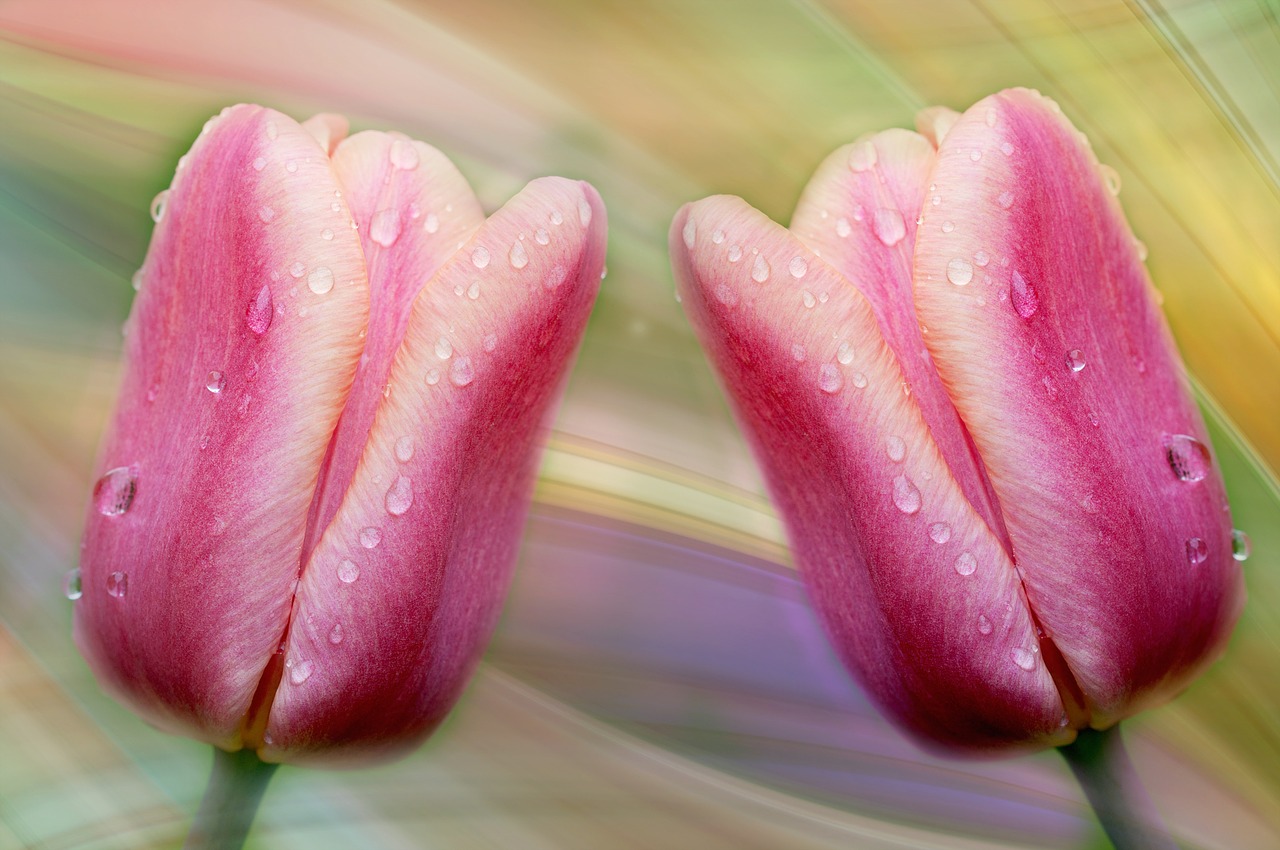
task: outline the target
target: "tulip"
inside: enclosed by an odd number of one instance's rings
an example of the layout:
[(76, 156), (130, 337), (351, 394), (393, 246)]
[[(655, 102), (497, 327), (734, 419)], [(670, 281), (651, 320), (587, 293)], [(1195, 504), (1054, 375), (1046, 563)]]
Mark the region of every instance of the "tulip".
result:
[(937, 107), (921, 114), (919, 133), (890, 129), (838, 150), (818, 169), (786, 230), (735, 197), (712, 197), (681, 209), (671, 228), (673, 266), (687, 312), (760, 462), (815, 607), (838, 654), (885, 713), (927, 747), (947, 751), (994, 752), (1071, 744), (1085, 729), (1101, 730), (1179, 693), (1222, 651), (1245, 598), (1222, 481), (1137, 242), (1117, 202), (1118, 181), (1052, 102), (1029, 90), (1010, 90), (982, 100), (962, 115)]
[(601, 278), (607, 217), (590, 185), (558, 178), (537, 179), (487, 220), (464, 178), (438, 150), (396, 134), (365, 132), (347, 138), (344, 119), (321, 115), (301, 125), (273, 110), (241, 104), (210, 121), (151, 212), (157, 222), (127, 329), (123, 386), (104, 444), (85, 531), (74, 637), (102, 687), (157, 727), (272, 762), (369, 761), (402, 752), (432, 732), (455, 702), (493, 628), (506, 591), (535, 473), (540, 433), (577, 347)]

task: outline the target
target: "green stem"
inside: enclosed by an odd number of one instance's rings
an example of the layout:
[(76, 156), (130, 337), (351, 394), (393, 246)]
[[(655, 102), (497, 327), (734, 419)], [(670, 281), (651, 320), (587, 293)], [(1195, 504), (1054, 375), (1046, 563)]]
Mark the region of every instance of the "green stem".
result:
[(1093, 808), (1104, 830), (1117, 850), (1177, 850), (1177, 846), (1168, 835), (1136, 773), (1126, 751), (1117, 725), (1102, 731), (1083, 729), (1072, 744), (1059, 748)]
[(241, 850), (266, 788), (278, 765), (262, 762), (253, 750), (245, 749), (235, 752), (228, 752), (215, 747), (213, 751), (213, 765), (208, 786), (185, 843), (184, 850)]

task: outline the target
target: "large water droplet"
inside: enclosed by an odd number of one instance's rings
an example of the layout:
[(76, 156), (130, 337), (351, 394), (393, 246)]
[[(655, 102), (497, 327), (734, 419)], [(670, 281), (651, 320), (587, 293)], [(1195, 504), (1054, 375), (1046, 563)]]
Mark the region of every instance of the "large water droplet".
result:
[(393, 516), (401, 516), (411, 507), (413, 500), (412, 482), (408, 476), (398, 475), (386, 494), (385, 505), (387, 512)]
[(886, 439), (886, 449), (889, 459), (894, 462), (900, 462), (904, 459), (906, 447), (903, 439), (895, 434)]
[(414, 144), (406, 139), (395, 139), (390, 148), (389, 157), (392, 165), (401, 170), (411, 170), (416, 169), (420, 161), (420, 156)]
[(345, 559), (339, 563), (337, 570), (337, 575), (341, 582), (348, 584), (354, 583), (359, 578), (360, 572), (359, 566), (353, 560)]
[(414, 454), (414, 447), (412, 437), (406, 435), (398, 438), (395, 444), (394, 449), (397, 460), (403, 463), (409, 462), (412, 458)]
[(977, 627), (980, 634), (985, 635), (992, 634), (993, 626), (989, 618), (984, 614), (980, 614), (977, 623)]
[(872, 224), (873, 231), (882, 244), (891, 247), (902, 241), (906, 234), (905, 221), (901, 212), (895, 209), (880, 208), (875, 211)]
[(1166, 459), (1170, 468), (1178, 479), (1185, 482), (1198, 482), (1207, 476), (1211, 468), (1211, 460), (1208, 448), (1193, 436), (1179, 434), (1165, 436), (1163, 442)]
[(291, 683), (296, 686), (302, 684), (309, 679), (314, 671), (314, 664), (310, 661), (304, 661), (297, 664), (291, 660), (286, 662), (286, 666), (289, 670), (289, 679)]
[(153, 221), (157, 223), (161, 221), (163, 217), (167, 200), (170, 191), (166, 189), (158, 193), (153, 199), (150, 206), (150, 214)]
[(1019, 271), (1015, 270), (1011, 273), (1010, 298), (1016, 313), (1023, 319), (1029, 319), (1039, 309), (1038, 297), (1034, 287)]
[(402, 224), (399, 211), (394, 209), (383, 209), (375, 212), (370, 225), (370, 238), (379, 245), (385, 248), (391, 247), (397, 240), (401, 232)]
[(693, 218), (689, 217), (682, 229), (682, 237), (687, 249), (691, 250), (695, 247), (696, 241), (696, 224)]
[(560, 225), (563, 221), (563, 217), (561, 213), (558, 209), (553, 209), (549, 215), (549, 219), (553, 225)]
[(523, 242), (517, 240), (512, 246), (509, 253), (509, 261), (511, 266), (517, 270), (525, 267), (528, 263), (529, 259), (525, 248)]
[(1232, 555), (1235, 560), (1243, 562), (1248, 559), (1251, 553), (1251, 542), (1249, 536), (1243, 531), (1239, 529), (1233, 529), (1232, 534)]
[(1083, 357), (1081, 350), (1077, 349), (1071, 349), (1066, 356), (1066, 361), (1068, 366), (1072, 372), (1081, 372), (1085, 367), (1086, 363)]
[(313, 293), (318, 294), (325, 294), (332, 290), (334, 283), (334, 277), (332, 271), (327, 267), (321, 266), (312, 270), (308, 276), (308, 286)]
[(66, 598), (73, 601), (80, 599), (82, 595), (82, 577), (80, 568), (77, 567), (70, 570), (65, 574), (62, 583), (62, 590)]
[(382, 537), (381, 531), (378, 527), (372, 526), (367, 526), (361, 530), (359, 537), (361, 545), (367, 549), (372, 549), (377, 547), (381, 541)]
[(987, 266), (990, 260), (989, 254), (986, 251), (980, 250), (974, 253), (974, 263), (981, 268)]
[(726, 235), (722, 229), (716, 229), (712, 235), (712, 242), (715, 244), (722, 244)]
[(854, 351), (851, 345), (847, 342), (841, 342), (837, 352), (837, 359), (841, 364), (848, 365), (854, 358)]
[(730, 263), (735, 263), (741, 260), (743, 255), (743, 251), (740, 245), (735, 244), (730, 246), (727, 252), (727, 258)]
[(972, 575), (976, 571), (977, 565), (977, 559), (971, 552), (965, 551), (960, 554), (954, 563), (955, 570), (959, 575), (964, 576)]
[(873, 143), (868, 139), (855, 144), (850, 151), (848, 167), (855, 172), (864, 172), (875, 166), (877, 161), (877, 151)]
[(762, 283), (768, 280), (770, 273), (770, 265), (765, 259), (763, 255), (757, 254), (754, 263), (751, 275), (753, 280), (757, 282)]
[(795, 257), (790, 262), (788, 268), (790, 273), (794, 278), (799, 279), (804, 277), (808, 270), (808, 263), (801, 257)]
[(469, 357), (459, 357), (452, 363), (449, 376), (452, 384), (459, 387), (464, 387), (470, 384), (475, 379), (474, 371)]
[(220, 393), (225, 388), (225, 378), (222, 372), (217, 370), (212, 370), (207, 374), (205, 385), (207, 390), (215, 395)]
[(119, 599), (125, 597), (128, 591), (128, 574), (122, 571), (114, 571), (109, 574), (106, 579), (106, 590), (111, 597)]
[(479, 269), (486, 268), (490, 261), (490, 252), (483, 246), (476, 246), (471, 253), (471, 258), (474, 266)]
[(819, 387), (821, 391), (829, 394), (833, 394), (839, 391), (843, 383), (843, 378), (838, 368), (833, 364), (825, 364), (820, 368), (819, 383)]
[(306, 273), (306, 267), (301, 261), (296, 261), (289, 267), (289, 273), (294, 279), (299, 279)]
[(868, 379), (865, 374), (858, 372), (854, 372), (851, 376), (851, 381), (854, 387), (861, 389), (866, 387), (868, 383)]
[(127, 512), (131, 506), (136, 495), (137, 483), (136, 471), (129, 467), (117, 467), (108, 471), (96, 482), (93, 493), (93, 502), (98, 513), (105, 516), (119, 516)]
[(1010, 656), (1012, 660), (1017, 666), (1025, 671), (1030, 671), (1034, 669), (1036, 656), (1033, 652), (1022, 647), (1016, 647), (1011, 650)]
[(953, 284), (961, 286), (966, 285), (972, 280), (973, 274), (973, 269), (972, 265), (968, 260), (957, 257), (949, 261), (946, 272), (947, 279)]
[(892, 499), (896, 507), (905, 514), (911, 515), (915, 514), (920, 510), (922, 501), (920, 491), (912, 481), (905, 475), (899, 475), (893, 481)]
[(946, 543), (951, 537), (952, 533), (951, 528), (947, 522), (935, 522), (930, 525), (929, 532), (930, 537), (935, 543), (940, 545)]
[(1198, 537), (1191, 537), (1186, 542), (1186, 553), (1189, 563), (1193, 565), (1197, 565), (1204, 562), (1208, 555), (1208, 547), (1204, 540)]
[(446, 337), (440, 336), (435, 344), (434, 350), (437, 357), (442, 360), (450, 359), (453, 351), (451, 342)]
[(550, 240), (548, 231), (544, 228), (540, 228), (535, 231), (534, 240), (540, 245), (548, 245)]

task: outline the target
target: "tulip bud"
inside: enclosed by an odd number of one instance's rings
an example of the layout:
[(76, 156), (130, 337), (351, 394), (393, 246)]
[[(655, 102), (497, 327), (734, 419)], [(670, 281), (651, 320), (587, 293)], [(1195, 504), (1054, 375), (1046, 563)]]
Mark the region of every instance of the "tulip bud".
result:
[(1084, 728), (1103, 728), (1177, 694), (1222, 651), (1244, 600), (1222, 481), (1200, 416), (1134, 239), (1115, 197), (1119, 183), (1051, 102), (1032, 92), (1014, 89), (983, 100), (962, 115), (936, 108), (921, 115), (923, 135), (895, 129), (862, 140), (830, 156), (805, 192), (788, 232), (737, 198), (713, 197), (683, 208), (671, 228), (673, 265), (687, 311), (759, 459), (816, 609), (845, 664), (891, 717), (925, 743), (945, 749), (987, 750), (1067, 744)]
[(232, 750), (247, 746), (271, 763), (352, 756), (366, 759), (412, 746), (435, 727), (454, 703), (494, 625), (508, 581), (533, 481), (539, 435), (581, 337), (603, 267), (606, 225), (600, 198), (589, 185), (553, 177), (535, 181), (487, 220), (466, 181), (439, 151), (396, 134), (366, 132), (347, 138), (345, 120), (321, 115), (303, 125), (261, 106), (236, 106), (210, 121), (153, 209), (156, 226), (129, 321), (122, 391), (103, 446), (83, 547), (82, 596), (75, 606), (74, 637), (102, 686), (157, 726)]

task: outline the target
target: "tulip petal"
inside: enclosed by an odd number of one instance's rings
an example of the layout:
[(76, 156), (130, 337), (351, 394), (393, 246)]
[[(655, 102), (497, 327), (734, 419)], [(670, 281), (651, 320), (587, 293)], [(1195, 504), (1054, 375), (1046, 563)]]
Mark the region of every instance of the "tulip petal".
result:
[[(298, 552), (322, 457), (351, 383), (365, 322), (367, 291), (361, 252), (346, 211), (329, 209), (338, 185), (325, 154), (296, 122), (271, 110), (239, 105), (207, 124), (165, 198), (128, 326), (123, 387), (98, 466), (103, 473), (87, 518), (82, 564), (84, 594), (75, 607), (74, 637), (103, 685), (159, 726), (233, 748), (264, 666), (282, 637), (300, 564)], [(319, 236), (326, 225), (335, 231), (332, 241)]]
[(976, 450), (928, 354), (912, 301), (912, 269), (918, 221), (936, 151), (923, 136), (903, 130), (888, 130), (837, 150), (820, 166), (797, 207), (791, 230), (807, 245), (857, 287), (870, 304), (883, 337), (893, 351), (933, 437), (964, 494), (1007, 549), (1007, 538), (998, 504)]
[(603, 205), (589, 185), (556, 178), (536, 180), (497, 213), (441, 268), (416, 299), (389, 378), (390, 393), (382, 399), (348, 494), (314, 550), (301, 581), (286, 647), (286, 668), (270, 714), (263, 757), (307, 761), (349, 756), (365, 759), (412, 745), (439, 723), (456, 698), (493, 627), (507, 585), (536, 467), (535, 443), (579, 341), (600, 280), (604, 260), (606, 225)]
[(448, 158), (431, 146), (393, 133), (362, 132), (340, 143), (332, 160), (361, 239), (369, 279), (370, 297), (368, 331), (354, 384), (325, 462), (303, 552), (304, 561), (338, 509), (361, 456), (415, 300), (423, 286), (485, 220), (482, 210), (468, 183)]
[[(1055, 683), (1038, 654), (1036, 631), (1016, 573), (999, 540), (969, 502), (931, 436), (915, 395), (903, 394), (903, 371), (880, 330), (871, 301), (791, 234), (736, 198), (714, 197), (683, 208), (671, 230), (673, 264), (686, 309), (761, 462), (815, 606), (843, 660), (882, 707), (929, 744), (971, 749), (1064, 742), (1072, 737)], [(804, 292), (816, 297), (810, 308)]]
[(982, 455), (1001, 504), (1014, 552), (1033, 609), (1070, 666), (1099, 728), (1174, 694), (1219, 653), (1244, 601), (1240, 572), (1232, 557), (1222, 480), (1208, 456), (1206, 432), (1127, 224), (1090, 149), (1052, 103), (1033, 92), (1015, 89), (978, 102), (950, 129), (938, 150), (935, 203), (926, 203), (916, 254), (916, 302), (934, 361)]

